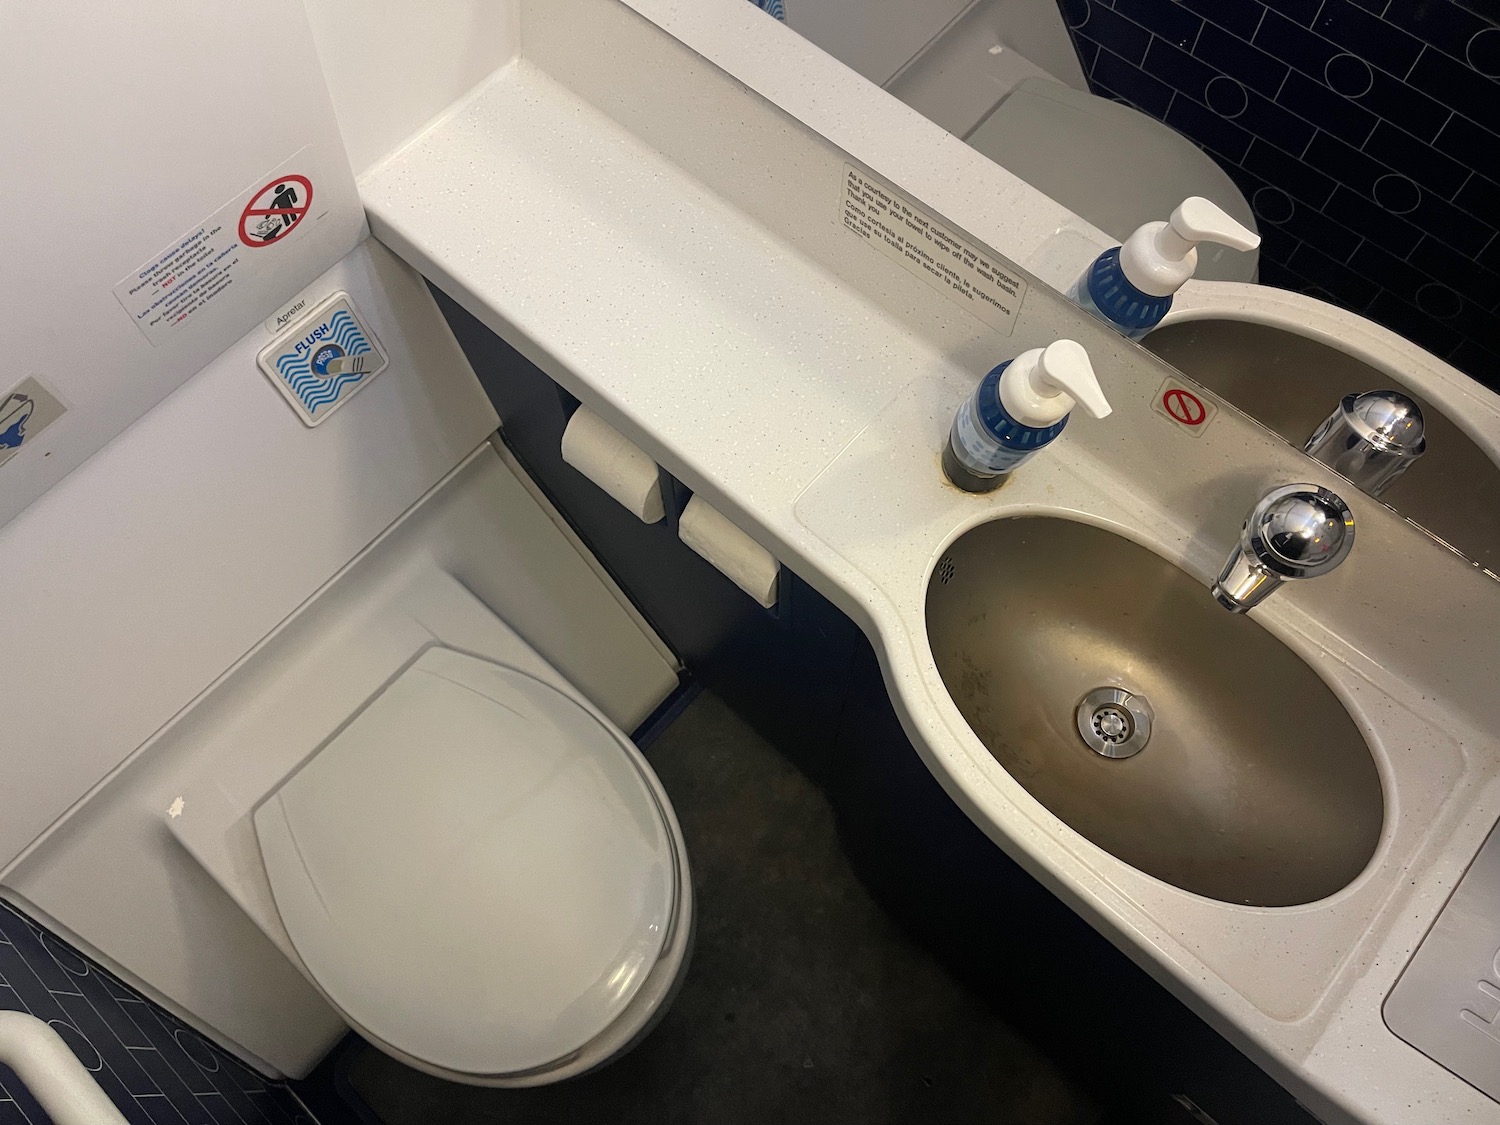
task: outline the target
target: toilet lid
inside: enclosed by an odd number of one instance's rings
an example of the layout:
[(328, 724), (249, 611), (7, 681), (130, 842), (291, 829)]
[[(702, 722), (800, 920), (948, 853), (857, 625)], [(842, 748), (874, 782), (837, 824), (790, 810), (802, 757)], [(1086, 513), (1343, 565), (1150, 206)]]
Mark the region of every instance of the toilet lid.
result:
[(352, 1024), (418, 1061), (472, 1075), (504, 1075), (553, 1063), (588, 1043), (620, 1015), (659, 958), (671, 928), (677, 892), (676, 856), (664, 815), (642, 771), (650, 769), (625, 739), (572, 699), (525, 673), (441, 647), (430, 647), (254, 812), (254, 823), (278, 911), (294, 946), (315, 981)]
[[(1251, 208), (1231, 178), (1208, 154), (1170, 127), (1130, 107), (1045, 79), (1030, 78), (1020, 83), (966, 140), (970, 145), (1051, 198), (1121, 242), (1143, 223), (1166, 219), (1185, 197), (1196, 195), (1208, 198), (1250, 229), (1257, 229)], [(1259, 254), (1202, 244), (1196, 277), (1218, 280), (1253, 281)]]

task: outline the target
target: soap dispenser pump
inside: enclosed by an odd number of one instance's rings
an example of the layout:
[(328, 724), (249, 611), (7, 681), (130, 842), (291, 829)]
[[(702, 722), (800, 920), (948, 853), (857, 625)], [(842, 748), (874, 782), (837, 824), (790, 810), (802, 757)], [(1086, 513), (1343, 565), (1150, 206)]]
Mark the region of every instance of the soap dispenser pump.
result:
[(944, 472), (957, 487), (970, 492), (987, 492), (1000, 486), (1014, 470), (1061, 434), (1073, 407), (1080, 403), (1095, 419), (1111, 414), (1084, 348), (1073, 340), (1059, 340), (1045, 348), (1031, 349), (992, 369), (957, 412), (942, 457)]
[(1172, 295), (1195, 274), (1198, 259), (1197, 244), (1206, 241), (1241, 250), (1258, 248), (1261, 238), (1204, 197), (1188, 197), (1174, 211), (1168, 221), (1147, 223), (1136, 230), (1124, 244), (1102, 253), (1066, 292), (1069, 299), (1131, 339), (1141, 339), (1163, 319), (1172, 305)]

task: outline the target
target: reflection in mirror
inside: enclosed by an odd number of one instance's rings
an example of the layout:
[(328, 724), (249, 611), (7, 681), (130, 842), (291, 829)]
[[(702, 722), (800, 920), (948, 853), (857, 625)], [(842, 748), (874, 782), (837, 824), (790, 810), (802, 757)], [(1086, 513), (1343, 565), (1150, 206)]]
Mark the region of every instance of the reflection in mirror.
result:
[(1379, 321), (1493, 388), (1500, 389), (1500, 168), (1493, 156), (1500, 148), (1500, 26), (1477, 0), (1390, 5), (1287, 5), (1265, 0), (1189, 5), (1173, 0), (809, 0), (783, 0), (790, 27), (947, 130), (1119, 241), (1143, 222), (1161, 219), (1186, 195), (1204, 195), (1265, 236), (1259, 256), (1220, 249), (1202, 255), (1199, 277), (1263, 283), (1310, 294)]
[(1346, 395), (1337, 407), (1310, 437), (1303, 448), (1310, 456), (1334, 469), (1370, 496), (1377, 499), (1426, 452), (1425, 421), (1419, 405), (1398, 391), (1386, 389)]
[[(1500, 576), (1500, 469), (1452, 420), (1398, 379), (1332, 347), (1273, 326), (1230, 320), (1184, 321), (1154, 330), (1143, 345), (1185, 374), (1301, 450), (1348, 398), (1374, 390), (1392, 390), (1411, 400), (1421, 412), (1424, 451), (1379, 489), (1381, 501), (1495, 576)], [(1351, 466), (1335, 464), (1331, 467), (1349, 477)]]

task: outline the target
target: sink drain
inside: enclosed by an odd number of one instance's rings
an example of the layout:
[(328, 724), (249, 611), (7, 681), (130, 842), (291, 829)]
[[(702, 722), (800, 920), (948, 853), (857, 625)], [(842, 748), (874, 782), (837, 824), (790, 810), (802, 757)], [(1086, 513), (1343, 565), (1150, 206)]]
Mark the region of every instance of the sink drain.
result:
[(1143, 697), (1117, 687), (1102, 687), (1090, 692), (1080, 701), (1076, 713), (1078, 729), (1085, 743), (1100, 756), (1116, 759), (1129, 758), (1144, 749), (1150, 737), (1154, 713), (1148, 701)]

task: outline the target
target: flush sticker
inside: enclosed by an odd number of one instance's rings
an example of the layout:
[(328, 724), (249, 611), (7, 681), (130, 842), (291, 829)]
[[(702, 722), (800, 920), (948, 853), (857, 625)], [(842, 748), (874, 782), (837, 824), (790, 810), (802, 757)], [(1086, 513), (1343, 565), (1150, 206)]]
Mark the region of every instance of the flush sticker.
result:
[(65, 412), (65, 406), (34, 377), (28, 377), (0, 398), (0, 467), (19, 454), (24, 446), (35, 441), (38, 435)]
[(358, 316), (347, 293), (336, 293), (288, 332), (275, 340), (259, 354), (258, 364), (307, 425), (315, 427), (372, 380), (389, 362), (370, 328)]
[(1169, 378), (1157, 389), (1152, 405), (1154, 411), (1193, 435), (1200, 436), (1212, 422), (1219, 408), (1199, 389), (1175, 379)]

